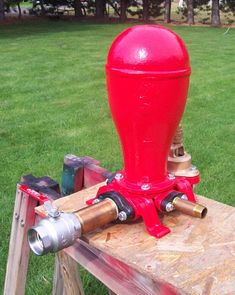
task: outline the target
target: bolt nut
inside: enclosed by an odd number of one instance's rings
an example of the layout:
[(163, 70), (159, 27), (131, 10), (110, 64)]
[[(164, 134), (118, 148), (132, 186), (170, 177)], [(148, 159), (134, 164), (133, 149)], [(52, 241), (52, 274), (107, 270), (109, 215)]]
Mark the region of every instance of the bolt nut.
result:
[(116, 173), (115, 178), (118, 182), (119, 181), (122, 179), (123, 179), (123, 175), (120, 173)]
[(52, 201), (47, 201), (44, 203), (44, 207), (46, 211), (50, 217), (55, 218), (60, 216), (60, 212), (59, 212), (57, 207), (53, 207), (52, 203), (50, 202)]
[(119, 211), (118, 218), (120, 221), (124, 221), (127, 220), (127, 215), (125, 211), (121, 211), (120, 213)]
[(60, 216), (60, 213), (57, 208), (53, 208), (48, 212), (48, 216), (55, 218)]
[(169, 173), (168, 176), (169, 181), (170, 180), (174, 180), (175, 179), (175, 175), (173, 173)]
[(188, 198), (184, 193), (181, 197), (182, 200), (188, 200)]
[(99, 203), (101, 201), (97, 198), (93, 200), (92, 203), (93, 205)]
[(165, 208), (166, 211), (169, 212), (173, 211), (174, 209), (174, 207), (172, 203), (170, 202), (168, 202)]
[(150, 189), (150, 185), (148, 184), (143, 184), (141, 187), (142, 190), (149, 190)]

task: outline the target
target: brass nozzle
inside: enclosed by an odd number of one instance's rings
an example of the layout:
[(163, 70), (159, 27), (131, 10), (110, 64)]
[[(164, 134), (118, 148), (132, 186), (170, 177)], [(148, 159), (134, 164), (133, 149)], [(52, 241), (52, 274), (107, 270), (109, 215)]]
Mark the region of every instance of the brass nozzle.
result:
[(178, 144), (183, 146), (183, 129), (181, 125), (180, 124), (177, 128), (172, 141), (172, 144)]
[(175, 209), (183, 213), (194, 217), (203, 218), (206, 216), (207, 212), (207, 208), (204, 206), (197, 203), (189, 202), (191, 201), (184, 200), (178, 197), (175, 197), (172, 203)]

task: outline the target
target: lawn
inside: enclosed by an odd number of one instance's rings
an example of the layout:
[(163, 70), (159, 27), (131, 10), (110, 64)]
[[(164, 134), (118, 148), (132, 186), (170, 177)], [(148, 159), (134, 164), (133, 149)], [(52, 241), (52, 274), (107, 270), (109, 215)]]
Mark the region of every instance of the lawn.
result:
[[(88, 155), (101, 160), (103, 166), (113, 171), (122, 168), (122, 159), (118, 139), (111, 118), (107, 103), (104, 67), (109, 45), (118, 33), (131, 24), (94, 24), (65, 21), (41, 21), (0, 26), (0, 122), (0, 140), (1, 162), (0, 177), (1, 181), (0, 196), (0, 294), (3, 286), (16, 184), (22, 175), (31, 173), (36, 176), (48, 175), (60, 182), (63, 157), (67, 152), (82, 156)], [(191, 57), (192, 73), (188, 102), (183, 121), (186, 148), (192, 154), (194, 163), (199, 167), (201, 174), (201, 185), (196, 189), (198, 193), (230, 205), (235, 205), (235, 170), (234, 166), (235, 154), (235, 89), (234, 70), (235, 29), (219, 29), (196, 27), (175, 27), (171, 28), (178, 33), (186, 43)], [(31, 257), (29, 276), (27, 283), (27, 294), (45, 295), (50, 294), (52, 286), (53, 255), (43, 257)], [(107, 294), (105, 288), (82, 270), (82, 275), (87, 294), (94, 295)]]

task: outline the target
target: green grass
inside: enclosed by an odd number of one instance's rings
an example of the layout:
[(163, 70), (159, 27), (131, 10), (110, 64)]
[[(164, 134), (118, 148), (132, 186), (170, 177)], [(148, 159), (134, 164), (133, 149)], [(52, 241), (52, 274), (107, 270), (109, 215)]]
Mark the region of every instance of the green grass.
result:
[[(92, 24), (61, 21), (43, 21), (8, 25), (0, 27), (0, 139), (1, 162), (0, 177), (1, 181), (0, 196), (0, 292), (3, 286), (16, 184), (19, 180), (21, 175), (31, 173), (36, 176), (48, 175), (59, 181), (63, 158), (67, 152), (82, 156), (88, 155), (101, 160), (103, 166), (114, 171), (122, 167), (122, 161), (119, 143), (111, 118), (106, 99), (104, 66), (108, 48), (114, 37), (128, 25), (116, 24)], [(219, 29), (192, 27), (172, 27), (186, 42), (191, 57), (192, 75), (187, 107), (183, 121), (186, 148), (193, 155), (193, 162), (199, 167), (201, 174), (201, 185), (196, 189), (198, 193), (230, 205), (235, 205), (234, 197), (235, 121), (234, 45), (235, 41), (235, 30), (231, 29), (226, 35), (224, 29)], [(27, 294), (45, 295), (50, 294), (52, 286), (53, 256), (31, 258), (29, 275), (27, 283)], [(94, 295), (106, 294), (105, 288), (82, 271), (87, 294)]]

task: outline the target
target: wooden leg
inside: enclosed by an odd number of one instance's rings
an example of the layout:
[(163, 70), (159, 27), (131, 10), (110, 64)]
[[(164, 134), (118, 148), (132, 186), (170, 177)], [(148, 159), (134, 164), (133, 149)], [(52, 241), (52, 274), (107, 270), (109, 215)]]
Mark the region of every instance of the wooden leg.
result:
[(161, 280), (154, 280), (143, 273), (141, 273), (134, 269), (130, 266), (99, 250), (81, 240), (80, 240), (72, 246), (63, 250), (66, 253), (81, 265), (90, 273), (106, 285), (107, 288), (111, 290), (115, 293), (121, 295), (147, 295), (145, 294), (154, 295), (177, 295), (182, 294), (174, 290), (172, 286), (165, 282)]
[(34, 209), (37, 205), (37, 201), (26, 194), (20, 191), (17, 186), (16, 197), (13, 218), (11, 233), (6, 274), (5, 281), (4, 291), (4, 295), (23, 295), (25, 292), (25, 286), (27, 274), (29, 255), (30, 250), (28, 245), (27, 238), (27, 232), (30, 227), (33, 226), (35, 219), (35, 214)]
[[(57, 255), (56, 260), (57, 258), (55, 273), (53, 291), (53, 295), (84, 295), (83, 287), (78, 269), (78, 267), (77, 262), (73, 260), (70, 256), (63, 251), (61, 251), (57, 253)], [(61, 283), (57, 282), (61, 280)]]
[(61, 268), (59, 258), (57, 253), (55, 256), (55, 268), (54, 273), (53, 286), (53, 290), (52, 295), (64, 295), (64, 283), (61, 271)]

